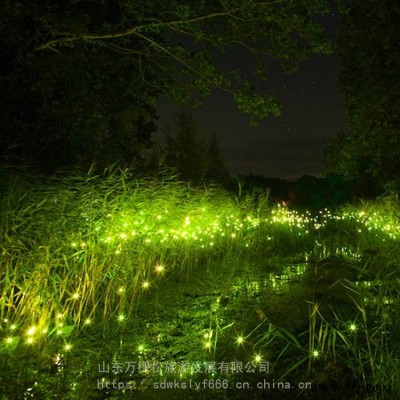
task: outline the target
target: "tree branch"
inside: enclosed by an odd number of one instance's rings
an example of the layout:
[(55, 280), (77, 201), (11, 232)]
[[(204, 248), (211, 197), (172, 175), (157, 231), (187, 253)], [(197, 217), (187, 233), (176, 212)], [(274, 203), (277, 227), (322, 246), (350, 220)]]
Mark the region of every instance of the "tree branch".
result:
[[(242, 9), (239, 6), (226, 11), (216, 12), (192, 18), (158, 22), (139, 25), (119, 32), (109, 33), (91, 33), (79, 35), (69, 32), (59, 33), (60, 37), (47, 41), (34, 50), (41, 50), (49, 48), (55, 45), (81, 40), (93, 41), (109, 39), (115, 39), (132, 35), (143, 29), (163, 27), (171, 27), (175, 26), (201, 22), (216, 18), (227, 17), (238, 19), (244, 21), (245, 19), (234, 14)], [(273, 0), (275, 1), (265, 2), (266, 1), (256, 3), (257, 6), (271, 5), (282, 2), (284, 0)]]

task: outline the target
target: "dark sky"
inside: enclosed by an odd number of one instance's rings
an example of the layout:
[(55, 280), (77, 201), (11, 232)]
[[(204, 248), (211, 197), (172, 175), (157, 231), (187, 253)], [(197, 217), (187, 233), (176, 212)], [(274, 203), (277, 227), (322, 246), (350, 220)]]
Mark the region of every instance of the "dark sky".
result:
[[(267, 72), (268, 80), (256, 83), (256, 89), (260, 92), (267, 91), (275, 95), (284, 107), (280, 117), (271, 117), (260, 122), (258, 127), (251, 127), (247, 116), (237, 110), (232, 99), (226, 94), (215, 91), (210, 97), (203, 99), (203, 107), (192, 112), (197, 124), (199, 133), (203, 135), (216, 133), (221, 144), (224, 159), (232, 175), (247, 174), (262, 175), (266, 177), (279, 177), (287, 179), (293, 179), (306, 174), (320, 176), (322, 172), (321, 157), (327, 142), (347, 126), (346, 118), (342, 110), (343, 100), (336, 88), (336, 79), (339, 68), (339, 59), (335, 54), (328, 56), (314, 56), (301, 64), (297, 72), (290, 74), (284, 74), (277, 65), (271, 64)], [(159, 109), (161, 118), (159, 124), (161, 132), (172, 126), (176, 109), (161, 99)], [(230, 56), (223, 62), (239, 65), (245, 75), (251, 68), (246, 57), (239, 52)], [(331, 37), (338, 22), (336, 13), (332, 12), (323, 19)]]

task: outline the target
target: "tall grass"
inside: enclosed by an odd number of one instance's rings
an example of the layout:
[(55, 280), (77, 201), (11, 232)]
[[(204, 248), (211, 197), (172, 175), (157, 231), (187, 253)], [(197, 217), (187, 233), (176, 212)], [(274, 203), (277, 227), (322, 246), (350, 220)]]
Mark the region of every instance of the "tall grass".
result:
[[(168, 175), (139, 180), (130, 172), (110, 169), (100, 176), (67, 174), (45, 179), (22, 173), (13, 175), (4, 170), (0, 173), (1, 200), (0, 265), (0, 353), (10, 353), (22, 346), (36, 344), (41, 348), (51, 345), (52, 341), (62, 341), (68, 347), (68, 337), (75, 332), (85, 332), (93, 325), (101, 327), (103, 332), (114, 331), (117, 323), (122, 325), (132, 318), (138, 300), (154, 287), (168, 283), (166, 278), (171, 271), (187, 273), (193, 268), (207, 268), (211, 262), (229, 263), (231, 259), (263, 257), (268, 258), (289, 256), (309, 263), (307, 276), (313, 291), (304, 331), (295, 332), (263, 321), (258, 329), (245, 337), (259, 335), (253, 346), (276, 346), (276, 360), (291, 357), (292, 366), (282, 373), (284, 377), (294, 374), (312, 376), (316, 382), (329, 382), (329, 374), (335, 374), (340, 365), (350, 372), (352, 384), (367, 390), (369, 385), (400, 390), (400, 342), (397, 337), (400, 326), (399, 270), (400, 264), (400, 211), (397, 202), (385, 200), (348, 206), (333, 215), (326, 209), (316, 214), (295, 212), (283, 207), (269, 208), (266, 199), (236, 198), (214, 187), (196, 189)], [(226, 331), (216, 316), (210, 323), (210, 331), (214, 332), (211, 347), (215, 355)]]
[(202, 190), (195, 189), (170, 177), (160, 177), (156, 179), (136, 179), (130, 172), (110, 170), (103, 176), (69, 175), (43, 180), (36, 178), (32, 182), (27, 174), (10, 178), (0, 204), (2, 212), (0, 244), (2, 261), (0, 273), (1, 287), (0, 317), (15, 331), (31, 330), (30, 340), (39, 340), (50, 333), (69, 334), (72, 328), (78, 330), (98, 319), (106, 327), (108, 321), (122, 321), (130, 317), (139, 296), (158, 282), (160, 278), (170, 270), (205, 266), (213, 257), (226, 257), (234, 248), (235, 254), (245, 251), (259, 239), (260, 203), (256, 209), (247, 202), (239, 202), (222, 191), (212, 187)]

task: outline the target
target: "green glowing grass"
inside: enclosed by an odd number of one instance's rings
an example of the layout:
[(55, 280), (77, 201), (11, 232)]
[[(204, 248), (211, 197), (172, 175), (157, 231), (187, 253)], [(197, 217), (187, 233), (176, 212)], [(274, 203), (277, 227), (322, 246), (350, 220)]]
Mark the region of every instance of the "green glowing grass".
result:
[[(43, 182), (36, 178), (20, 175), (9, 180), (8, 188), (1, 201), (2, 214), (0, 240), (1, 263), (0, 276), (0, 353), (11, 354), (19, 349), (26, 351), (55, 347), (66, 352), (77, 351), (70, 338), (91, 333), (100, 328), (105, 332), (123, 331), (131, 319), (138, 301), (159, 285), (168, 285), (169, 272), (187, 273), (192, 268), (206, 268), (212, 261), (229, 264), (229, 260), (291, 256), (307, 262), (319, 275), (319, 290), (342, 299), (346, 296), (352, 307), (351, 318), (322, 307), (317, 298), (310, 304), (307, 332), (291, 332), (285, 328), (264, 323), (266, 315), (255, 331), (232, 333), (232, 342), (238, 350), (254, 344), (253, 359), (272, 343), (279, 343), (278, 359), (291, 353), (292, 365), (283, 375), (289, 375), (301, 368), (310, 374), (331, 362), (344, 364), (358, 376), (370, 377), (374, 384), (388, 384), (398, 389), (398, 381), (391, 376), (392, 371), (400, 371), (396, 356), (400, 346), (391, 336), (400, 329), (399, 289), (400, 239), (399, 209), (397, 204), (385, 202), (364, 203), (358, 206), (348, 206), (333, 215), (328, 209), (315, 214), (308, 212), (301, 213), (282, 207), (271, 208), (250, 198), (237, 199), (216, 188), (194, 189), (171, 178), (141, 179), (120, 171), (110, 173), (100, 177), (66, 176)], [(233, 320), (221, 326), (215, 311), (209, 330), (213, 335), (203, 339), (203, 354), (215, 355), (221, 338), (229, 334)], [(356, 284), (349, 279), (349, 274), (356, 277)], [(330, 272), (329, 265), (333, 263), (337, 268)]]
[(22, 326), (34, 324), (55, 326), (58, 317), (80, 330), (89, 318), (100, 318), (102, 322), (114, 319), (120, 313), (131, 314), (138, 297), (172, 269), (194, 266), (200, 261), (204, 264), (218, 256), (226, 257), (231, 251), (240, 252), (246, 250), (260, 238), (260, 210), (249, 210), (247, 204), (241, 204), (217, 189), (195, 190), (182, 183), (170, 179), (139, 181), (122, 172), (101, 177), (68, 177), (48, 183), (27, 184), (21, 177), (16, 177), (2, 203), (4, 214), (0, 241), (3, 260), (1, 316)]

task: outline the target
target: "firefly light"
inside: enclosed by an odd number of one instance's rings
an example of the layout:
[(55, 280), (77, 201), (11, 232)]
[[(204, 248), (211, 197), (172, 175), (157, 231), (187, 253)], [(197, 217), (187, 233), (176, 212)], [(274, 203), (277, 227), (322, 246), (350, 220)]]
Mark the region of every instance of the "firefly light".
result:
[(35, 332), (37, 328), (35, 327), (37, 326), (34, 326), (30, 327), (27, 331), (27, 335), (30, 336), (34, 335)]
[(260, 354), (256, 354), (254, 358), (254, 359), (256, 363), (260, 363), (262, 360), (262, 358)]
[(164, 272), (165, 268), (164, 266), (159, 264), (159, 265), (156, 266), (155, 269), (157, 273), (161, 273)]
[(354, 332), (355, 330), (356, 332), (357, 328), (356, 324), (352, 323), (349, 325), (349, 330)]
[(70, 351), (72, 348), (72, 344), (68, 343), (66, 343), (64, 347), (65, 352), (66, 351)]
[(241, 335), (236, 338), (236, 343), (239, 345), (243, 344), (245, 340), (243, 336)]
[(124, 314), (119, 314), (118, 319), (119, 322), (123, 322), (125, 319), (126, 318)]
[(145, 289), (149, 288), (150, 284), (149, 281), (144, 281), (142, 284), (142, 288)]

